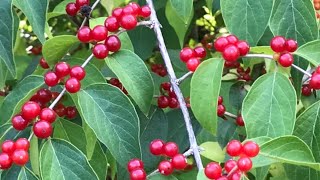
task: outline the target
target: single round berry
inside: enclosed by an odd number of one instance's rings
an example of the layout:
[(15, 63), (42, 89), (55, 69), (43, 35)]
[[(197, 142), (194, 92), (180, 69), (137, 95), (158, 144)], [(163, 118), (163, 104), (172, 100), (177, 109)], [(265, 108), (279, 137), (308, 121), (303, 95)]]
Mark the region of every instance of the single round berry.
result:
[(90, 4), (90, 0), (76, 0), (75, 5), (76, 3), (76, 5), (79, 9), (83, 6), (88, 5)]
[(89, 27), (85, 26), (81, 28), (78, 31), (77, 36), (79, 40), (80, 41), (84, 43), (87, 43), (91, 41), (92, 39), (91, 33), (91, 29)]
[(55, 67), (55, 73), (59, 78), (64, 77), (68, 75), (69, 75), (70, 71), (70, 65), (68, 63), (64, 62), (60, 62), (56, 64)]
[(135, 2), (131, 2), (127, 5), (130, 6), (131, 6), (133, 10), (133, 15), (137, 15), (136, 16), (140, 14), (141, 12), (141, 8), (139, 4)]
[(252, 141), (249, 141), (245, 143), (242, 148), (244, 154), (249, 157), (254, 157), (258, 155), (260, 150), (259, 145)]
[(174, 170), (172, 165), (170, 161), (164, 160), (165, 161), (161, 161), (158, 166), (158, 169), (161, 174), (167, 176), (171, 174), (172, 174), (173, 170)]
[(47, 72), (45, 75), (44, 80), (46, 84), (47, 85), (53, 87), (51, 86), (56, 86), (58, 84), (59, 80), (58, 76), (53, 72)]
[(243, 119), (241, 115), (239, 115), (236, 119), (236, 124), (239, 126), (244, 126), (245, 125)]
[(167, 108), (169, 105), (169, 98), (166, 96), (161, 96), (159, 97), (157, 103), (158, 101), (158, 107), (161, 108)]
[(39, 63), (42, 68), (44, 69), (48, 69), (49, 67), (49, 66), (45, 59), (43, 57), (41, 58)]
[(36, 94), (38, 101), (40, 101), (42, 103), (46, 103), (50, 102), (52, 98), (52, 94), (50, 90), (49, 89), (41, 88), (43, 89), (38, 90)]
[(170, 90), (169, 93), (168, 93), (170, 98), (177, 98), (176, 94), (175, 93), (175, 92)]
[(303, 85), (302, 88), (301, 93), (302, 91), (302, 95), (306, 96), (310, 96), (312, 93), (312, 89), (308, 86), (310, 85)]
[(238, 41), (237, 45), (236, 43), (238, 50), (239, 48), (240, 56), (244, 56), (249, 53), (250, 48), (249, 44), (245, 41)]
[(313, 73), (309, 83), (310, 88), (317, 90), (320, 89), (320, 74), (318, 73)]
[(292, 55), (293, 54), (287, 53), (283, 53), (285, 54), (281, 54), (278, 61), (281, 66), (286, 67), (290, 67), (293, 63), (294, 59)]
[(13, 116), (12, 119), (12, 125), (14, 128), (15, 129), (19, 131), (21, 131), (25, 129), (28, 125), (29, 121), (24, 119), (21, 115), (15, 115), (17, 116)]
[(162, 77), (164, 77), (168, 74), (167, 73), (166, 69), (161, 69), (158, 71), (158, 75)]
[(195, 58), (196, 57), (201, 58), (201, 59), (206, 57), (206, 52), (205, 48), (204, 48), (201, 46), (197, 47), (194, 49)]
[(315, 69), (314, 73), (316, 73), (320, 74), (320, 66), (319, 66)]
[(101, 25), (98, 25), (94, 27), (91, 32), (92, 39), (98, 42), (101, 41), (105, 40), (107, 38), (108, 32), (107, 28), (105, 26)]
[(66, 81), (65, 86), (66, 90), (70, 93), (75, 93), (79, 91), (81, 87), (81, 84), (79, 80), (75, 78), (71, 77), (73, 78), (70, 78)]
[(169, 91), (171, 87), (171, 84), (168, 82), (165, 82), (161, 83), (161, 88), (164, 90)]
[(75, 107), (73, 106), (69, 106), (71, 107), (67, 107), (66, 110), (66, 115), (65, 116), (69, 119), (74, 119), (76, 117), (77, 113), (77, 111)]
[(229, 44), (231, 44), (236, 45), (238, 42), (239, 41), (237, 37), (233, 35), (229, 35), (225, 38), (228, 40)]
[(271, 48), (274, 52), (276, 52), (280, 53), (286, 50), (286, 41), (284, 37), (280, 36), (276, 36), (271, 40), (270, 44)]
[(240, 180), (242, 176), (242, 172), (239, 170), (235, 171), (237, 172), (232, 173), (229, 180)]
[(174, 98), (170, 98), (169, 101), (169, 107), (172, 108), (177, 108), (179, 105), (179, 103), (177, 99), (173, 97)]
[(190, 47), (187, 47), (183, 48), (180, 52), (180, 59), (184, 62), (186, 62), (190, 60), (190, 59), (195, 57), (196, 55), (193, 49), (189, 48)]
[(108, 31), (113, 32), (119, 31), (118, 30), (120, 26), (118, 21), (116, 17), (112, 16), (110, 16), (105, 20), (104, 24)]
[(45, 109), (42, 109), (39, 116), (40, 120), (42, 120), (46, 121), (50, 123), (53, 123), (54, 122), (56, 118), (56, 114), (52, 109), (48, 108), (43, 108)]
[(250, 158), (248, 157), (242, 157), (238, 159), (237, 164), (239, 170), (245, 172), (249, 171), (252, 167), (252, 162)]
[(52, 133), (52, 126), (49, 122), (42, 120), (38, 121), (33, 125), (33, 131), (35, 135), (39, 138), (44, 139), (49, 137)]
[(221, 166), (218, 163), (212, 162), (208, 164), (205, 168), (204, 172), (206, 176), (210, 179), (216, 179), (222, 176), (222, 170)]
[(68, 3), (66, 6), (66, 13), (70, 16), (76, 16), (78, 11), (79, 11), (79, 9), (76, 5), (76, 3)]
[(186, 64), (188, 70), (193, 72), (196, 71), (197, 68), (200, 64), (201, 63), (199, 59), (197, 58), (192, 58), (188, 60)]
[(222, 52), (223, 52), (225, 48), (229, 45), (229, 43), (226, 37), (221, 37), (217, 39), (214, 43), (214, 47), (217, 51)]
[(61, 117), (65, 116), (66, 114), (66, 109), (64, 105), (63, 104), (60, 104), (56, 105), (53, 109), (58, 116)]
[(31, 101), (26, 102), (22, 107), (21, 110), (21, 114), (23, 118), (27, 120), (31, 120), (37, 117), (40, 113), (41, 109), (38, 103)]
[(3, 153), (6, 153), (10, 155), (11, 154), (15, 151), (15, 145), (13, 141), (11, 140), (7, 140), (3, 142), (1, 146), (1, 149)]
[(116, 52), (120, 50), (121, 44), (121, 42), (119, 38), (117, 38), (119, 37), (115, 35), (111, 35), (109, 36), (108, 36), (105, 42), (105, 46), (106, 45), (108, 50), (112, 52)]
[(130, 172), (130, 180), (146, 180), (147, 174), (146, 176), (146, 172), (142, 169), (135, 169), (137, 170), (132, 170), (134, 171)]
[(120, 23), (121, 27), (127, 30), (131, 30), (135, 28), (137, 24), (137, 20), (136, 17), (130, 14), (129, 14), (122, 16), (122, 17), (120, 21)]
[(179, 154), (178, 154), (174, 156), (171, 161), (173, 168), (180, 170), (182, 170), (186, 168), (187, 166), (187, 162), (185, 157), (183, 156), (185, 155)]
[(242, 145), (240, 141), (236, 140), (231, 140), (233, 141), (230, 141), (227, 145), (226, 149), (227, 153), (231, 156), (239, 156), (242, 152)]
[(219, 117), (223, 117), (225, 113), (226, 110), (224, 105), (223, 104), (219, 104), (217, 108), (217, 114)]
[(229, 159), (229, 160), (225, 162), (224, 167), (225, 171), (228, 173), (235, 167), (237, 166), (237, 162), (235, 160)]
[(164, 154), (167, 156), (172, 158), (173, 157), (179, 153), (179, 149), (177, 144), (173, 142), (169, 142), (165, 144), (164, 149)]
[(298, 46), (297, 42), (295, 40), (291, 39), (287, 39), (285, 45), (285, 49), (289, 52), (293, 52), (297, 50)]
[(97, 59), (103, 59), (107, 57), (109, 52), (108, 51), (107, 46), (103, 44), (97, 44), (93, 47), (92, 52)]
[(120, 19), (121, 18), (123, 9), (120, 7), (118, 7), (112, 10), (112, 16), (118, 18), (116, 19)]
[(145, 18), (149, 17), (151, 14), (151, 10), (149, 6), (147, 5), (141, 7), (140, 16), (141, 16)]
[(122, 13), (124, 15), (130, 15), (137, 16), (137, 15), (133, 8), (129, 5), (128, 5), (124, 7)]
[(73, 77), (79, 80), (79, 81), (83, 79), (84, 79), (84, 78), (86, 74), (86, 73), (83, 67), (79, 66), (75, 66), (71, 68), (70, 73), (70, 77)]
[(19, 138), (15, 143), (15, 148), (16, 150), (20, 149), (23, 150), (28, 151), (30, 146), (30, 141), (29, 143), (28, 139), (24, 138)]
[(159, 139), (157, 139), (153, 140), (150, 144), (149, 147), (151, 154), (155, 155), (158, 156), (156, 155), (160, 155), (164, 154), (164, 148), (165, 144), (164, 141), (163, 141)]
[(224, 50), (222, 54), (223, 58), (227, 61), (229, 61), (233, 62), (237, 60), (240, 56), (240, 53), (238, 48), (234, 45), (228, 45)]
[(12, 165), (12, 160), (10, 156), (6, 153), (3, 153), (3, 151), (0, 155), (0, 169), (4, 170), (9, 169)]
[(143, 162), (139, 159), (132, 159), (128, 162), (127, 167), (128, 171), (130, 172), (136, 169), (143, 169), (144, 167), (144, 166)]
[(18, 149), (14, 151), (11, 157), (14, 164), (15, 163), (16, 165), (23, 166), (27, 163), (29, 159), (29, 155), (27, 151), (20, 149)]
[(223, 98), (224, 97), (220, 96), (218, 98), (218, 105), (222, 104), (223, 102)]

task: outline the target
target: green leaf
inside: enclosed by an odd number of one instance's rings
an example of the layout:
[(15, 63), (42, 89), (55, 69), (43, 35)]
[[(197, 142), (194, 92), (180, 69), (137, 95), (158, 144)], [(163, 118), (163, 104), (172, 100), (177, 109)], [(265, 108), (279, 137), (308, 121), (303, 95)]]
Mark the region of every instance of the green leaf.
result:
[(293, 165), (287, 164), (285, 166), (284, 164), (285, 173), (288, 179), (291, 180), (299, 180), (303, 179), (308, 180), (319, 180), (320, 178), (320, 171), (315, 170), (307, 167)]
[(115, 7), (119, 7), (120, 6), (126, 2), (128, 1), (124, 0), (101, 0), (101, 2), (100, 2), (103, 7), (105, 7), (109, 15), (111, 15), (112, 11)]
[(50, 39), (45, 42), (42, 50), (43, 56), (49, 65), (50, 66), (54, 65), (55, 63), (59, 61), (64, 57), (71, 47), (79, 43), (79, 42), (76, 36), (70, 35), (60, 35), (62, 36), (57, 36)]
[(13, 4), (17, 7), (24, 13), (31, 25), (34, 32), (42, 44), (45, 42), (45, 27), (46, 19), (48, 4), (48, 0), (13, 0)]
[(143, 61), (137, 55), (130, 51), (126, 50), (120, 50), (119, 52), (115, 53), (107, 58), (106, 62), (108, 66), (117, 76), (130, 95), (144, 113), (147, 114), (149, 111), (153, 97), (154, 91), (154, 83), (152, 79), (151, 75)]
[(20, 111), (20, 109), (22, 106), (26, 101), (27, 100), (31, 98), (31, 97), (37, 90), (40, 87), (44, 84), (43, 77), (41, 76), (33, 76), (33, 75), (27, 77), (17, 84), (15, 87), (4, 100), (4, 101), (0, 109), (0, 112), (2, 112), (2, 114), (0, 117), (0, 124), (3, 124), (9, 121), (12, 116)]
[(108, 166), (108, 162), (103, 150), (99, 142), (96, 142), (95, 147), (94, 145), (94, 150), (93, 155), (89, 160), (90, 165), (92, 166), (97, 175), (98, 175), (99, 179), (101, 179), (105, 180), (107, 175)]
[(205, 170), (200, 170), (202, 171), (199, 171), (197, 176), (197, 180), (208, 180), (208, 179), (205, 174), (204, 171)]
[(165, 176), (161, 174), (157, 173), (158, 174), (153, 175), (148, 178), (148, 180), (179, 180), (177, 178), (171, 175), (167, 176)]
[(307, 43), (299, 47), (297, 51), (293, 54), (295, 54), (307, 60), (314, 65), (317, 66), (320, 64), (320, 52), (318, 51), (320, 47), (320, 40), (316, 40)]
[(191, 83), (190, 101), (192, 110), (196, 118), (200, 123), (203, 128), (207, 129), (210, 133), (215, 134), (217, 130), (217, 101), (219, 94), (221, 82), (222, 73), (223, 65), (223, 60), (221, 59), (213, 58), (202, 62), (195, 72), (192, 78)]
[(189, 26), (194, 14), (193, 5), (193, 1), (191, 0), (168, 0), (167, 3), (165, 10), (165, 14), (167, 18), (169, 23), (174, 29), (179, 38), (180, 46), (183, 47), (184, 39)]
[(221, 9), (222, 13), (226, 26), (231, 33), (236, 35), (241, 39), (248, 41), (251, 46), (255, 46), (263, 35), (268, 25), (269, 19), (271, 14), (273, 2), (272, 0), (225, 0), (221, 2)]
[(225, 156), (225, 152), (223, 151), (218, 143), (219, 142), (206, 142), (202, 144), (199, 146), (206, 150), (204, 151), (202, 151), (201, 154), (204, 157), (210, 160), (217, 162), (224, 162)]
[(38, 179), (34, 173), (32, 171), (25, 167), (22, 167), (18, 177), (18, 180), (38, 180)]
[(139, 138), (139, 121), (134, 107), (128, 98), (116, 87), (106, 84), (94, 84), (96, 85), (91, 85), (77, 93), (77, 107), (82, 117), (95, 133), (97, 137), (110, 151), (120, 165), (125, 167), (128, 161), (133, 158), (141, 158), (141, 154)]
[(51, 18), (65, 14), (66, 14), (66, 5), (69, 3), (74, 2), (74, 0), (65, 0), (61, 2), (53, 9), (53, 11), (49, 13), (48, 12), (48, 16), (47, 19), (49, 20)]
[(35, 136), (33, 136), (30, 141), (29, 157), (31, 166), (33, 171), (36, 175), (40, 175), (40, 171), (39, 158), (39, 142), (37, 137)]
[(248, 138), (252, 138), (261, 136), (274, 137), (278, 137), (284, 135), (288, 135), (292, 134), (295, 120), (296, 108), (296, 104), (297, 100), (295, 92), (288, 78), (283, 75), (279, 73), (269, 73), (258, 78), (247, 95), (244, 100), (242, 109), (242, 113)]
[(180, 60), (180, 56), (179, 55), (181, 50), (177, 49), (168, 49), (168, 53), (172, 63), (176, 69), (177, 68), (180, 71), (184, 72), (188, 72), (187, 68), (186, 67), (186, 63), (185, 63)]
[(57, 179), (99, 179), (95, 173), (82, 152), (71, 144), (66, 141), (62, 140), (55, 139), (51, 139), (46, 141), (43, 146), (40, 152), (40, 170), (42, 179), (46, 180)]

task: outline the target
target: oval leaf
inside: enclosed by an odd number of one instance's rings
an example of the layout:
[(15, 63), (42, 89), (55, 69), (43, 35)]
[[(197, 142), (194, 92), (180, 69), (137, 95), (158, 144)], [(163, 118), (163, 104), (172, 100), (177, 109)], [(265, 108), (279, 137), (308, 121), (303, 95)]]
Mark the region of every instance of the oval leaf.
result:
[(26, 167), (22, 167), (18, 177), (18, 180), (38, 180), (38, 179), (34, 173), (27, 168)]
[(319, 53), (320, 45), (320, 40), (316, 40), (305, 44), (304, 45), (299, 47), (295, 54), (303, 58), (304, 58), (314, 65), (317, 66), (320, 64), (320, 51)]

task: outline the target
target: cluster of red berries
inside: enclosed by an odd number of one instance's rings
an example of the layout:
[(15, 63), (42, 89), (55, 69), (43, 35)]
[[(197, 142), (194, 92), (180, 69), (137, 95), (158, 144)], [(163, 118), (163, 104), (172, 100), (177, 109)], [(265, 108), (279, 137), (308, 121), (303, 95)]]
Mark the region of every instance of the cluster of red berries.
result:
[(166, 76), (167, 74), (167, 72), (163, 64), (152, 64), (151, 67), (151, 71), (157, 74), (162, 77)]
[(46, 73), (44, 79), (45, 83), (49, 86), (55, 86), (67, 76), (70, 75), (70, 78), (66, 80), (65, 85), (66, 90), (70, 93), (75, 93), (79, 91), (81, 87), (81, 85), (80, 81), (85, 77), (86, 73), (83, 67), (79, 66), (75, 66), (71, 68), (69, 64), (65, 62), (60, 62), (55, 65), (54, 71), (50, 71)]
[(194, 72), (197, 68), (201, 62), (200, 60), (206, 57), (206, 49), (201, 46), (199, 46), (193, 49), (189, 47), (187, 47), (183, 48), (180, 52), (180, 60), (186, 63), (187, 69), (190, 71)]
[(250, 67), (248, 67), (245, 71), (244, 68), (240, 66), (240, 67), (237, 68), (237, 72), (239, 75), (238, 80), (243, 80), (249, 82), (247, 81), (251, 81), (250, 71), (251, 71)]
[[(320, 0), (313, 0), (315, 10), (318, 11), (320, 10)], [(316, 15), (319, 20), (320, 17), (320, 13), (318, 12), (316, 12)]]
[(146, 176), (147, 177), (146, 173), (144, 169), (144, 164), (140, 159), (134, 158), (136, 159), (132, 159), (128, 162), (127, 167), (128, 172), (129, 170), (130, 176), (130, 180), (146, 180)]
[[(254, 142), (253, 141), (249, 141), (242, 145), (240, 141), (236, 140), (231, 140), (228, 144), (226, 148), (227, 153), (231, 156), (234, 157), (240, 156), (239, 157), (236, 162), (236, 160), (231, 159), (225, 162), (224, 167), (224, 169), (225, 173), (220, 165), (220, 164), (213, 162), (209, 163), (205, 168), (205, 174), (209, 179), (224, 180), (232, 179), (233, 180), (240, 180), (243, 172), (244, 173), (245, 173), (249, 171), (252, 167), (252, 162), (250, 158), (257, 156), (260, 150), (259, 146)], [(224, 175), (224, 173), (226, 174), (228, 175)], [(228, 174), (231, 173), (233, 174)], [(226, 177), (228, 176), (229, 178)]]
[(89, 6), (90, 2), (90, 0), (76, 0), (76, 2), (74, 3), (68, 3), (66, 6), (66, 13), (70, 16), (76, 16), (80, 9), (84, 6)]
[(168, 108), (166, 107), (174, 108), (178, 108), (179, 106), (179, 102), (178, 102), (176, 94), (172, 91), (171, 86), (172, 85), (168, 82), (163, 82), (160, 87), (160, 91), (162, 95), (158, 97), (158, 101), (157, 101), (159, 109), (160, 108)]
[(119, 80), (120, 79), (115, 78), (111, 78), (108, 82), (110, 84), (117, 87), (121, 90), (122, 90), (123, 93), (127, 95), (128, 95), (128, 93), (124, 86), (122, 84)]
[(28, 151), (30, 146), (30, 142), (25, 138), (19, 138), (16, 142), (9, 140), (4, 141), (1, 147), (2, 153), (1, 151), (0, 158), (0, 169), (5, 170), (5, 169), (9, 169), (12, 165), (13, 163), (20, 166), (24, 166), (28, 161), (29, 160), (29, 156)]
[(289, 67), (293, 64), (294, 60), (294, 59), (291, 53), (297, 50), (298, 46), (296, 41), (292, 39), (286, 39), (282, 36), (275, 36), (270, 42), (270, 46), (273, 51), (277, 53), (274, 55), (274, 59), (277, 60), (280, 65), (284, 67)]
[(224, 105), (223, 104), (223, 98), (224, 97), (220, 96), (219, 95), (218, 100), (217, 115), (220, 117), (224, 117), (224, 115), (226, 111), (226, 109)]
[(236, 36), (232, 35), (229, 35), (225, 37), (219, 37), (214, 43), (214, 49), (215, 47), (216, 51), (221, 52), (223, 57), (226, 61), (230, 61), (232, 62), (237, 61), (237, 60), (240, 56), (244, 56), (249, 53), (250, 48), (249, 44), (245, 41), (243, 41), (239, 40)]

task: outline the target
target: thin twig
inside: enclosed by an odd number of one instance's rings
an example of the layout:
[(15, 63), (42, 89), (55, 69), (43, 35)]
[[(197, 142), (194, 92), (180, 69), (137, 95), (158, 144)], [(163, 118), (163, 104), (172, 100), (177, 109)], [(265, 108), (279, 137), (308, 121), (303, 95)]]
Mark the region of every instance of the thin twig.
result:
[[(92, 5), (91, 10), (89, 14), (89, 17), (96, 6), (97, 6), (100, 1), (101, 0), (98, 0)], [(88, 19), (88, 17), (85, 17), (85, 18), (82, 23), (79, 29), (83, 27), (86, 23)]]
[(237, 116), (229, 112), (225, 112), (224, 115), (235, 119), (237, 118)]
[(176, 84), (179, 85), (187, 78), (193, 74), (194, 73), (190, 71), (178, 79), (176, 80)]

